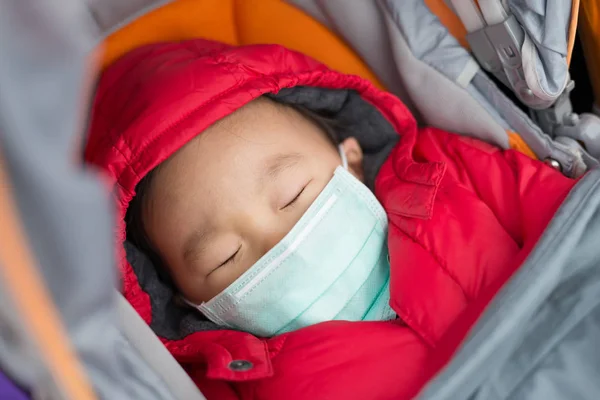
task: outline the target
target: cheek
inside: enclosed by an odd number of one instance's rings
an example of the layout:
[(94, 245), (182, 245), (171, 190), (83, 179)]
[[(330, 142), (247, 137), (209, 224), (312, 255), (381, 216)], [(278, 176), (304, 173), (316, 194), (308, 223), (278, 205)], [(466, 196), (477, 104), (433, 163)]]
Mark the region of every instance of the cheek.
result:
[(153, 245), (153, 248), (168, 265), (175, 265), (175, 259), (177, 236), (169, 225), (171, 224), (161, 224), (154, 222), (147, 228), (148, 237)]
[(186, 269), (182, 266), (178, 252), (180, 251), (180, 240), (182, 240), (175, 228), (174, 224), (168, 223), (161, 223), (161, 219), (155, 215), (152, 222), (148, 224), (147, 231), (148, 236), (153, 246), (153, 248), (164, 264), (164, 268), (166, 268), (170, 275), (181, 289), (180, 282), (185, 284), (187, 278)]
[(200, 285), (196, 290), (203, 301), (208, 301), (220, 293), (224, 290), (236, 280), (242, 273), (237, 274), (230, 271), (219, 274), (215, 276), (210, 276), (205, 280), (204, 284)]
[(326, 184), (332, 178), (336, 168), (342, 165), (341, 160), (339, 156), (336, 152), (330, 151), (332, 152), (324, 152), (320, 157), (315, 157), (314, 166), (314, 176), (318, 177), (320, 181), (324, 181)]
[(208, 301), (220, 293), (232, 284), (255, 263), (253, 262), (245, 263), (243, 262), (237, 265), (223, 266), (219, 272), (216, 272), (208, 276), (200, 282), (197, 282), (193, 288), (190, 288), (190, 292), (194, 293), (200, 301)]

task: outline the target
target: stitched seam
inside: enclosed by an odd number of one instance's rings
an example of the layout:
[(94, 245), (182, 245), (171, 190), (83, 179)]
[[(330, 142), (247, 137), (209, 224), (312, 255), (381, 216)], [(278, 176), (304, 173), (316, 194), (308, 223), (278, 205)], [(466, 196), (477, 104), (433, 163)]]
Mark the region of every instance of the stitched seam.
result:
[[(116, 78), (113, 83), (104, 90), (104, 96), (96, 99), (97, 106), (93, 108), (98, 110), (103, 109), (102, 107), (106, 101), (106, 97), (112, 92), (115, 87), (119, 86), (124, 78), (124, 76), (128, 74), (130, 70), (128, 70), (121, 73), (117, 80)], [(109, 129), (109, 134), (105, 135), (104, 139), (100, 139), (99, 143), (113, 142), (119, 139), (119, 134), (112, 128)], [(136, 64), (140, 63), (151, 57), (155, 56), (159, 50), (163, 50), (165, 49), (154, 48), (146, 54), (142, 56), (136, 57)], [(120, 118), (121, 114), (119, 113), (115, 118)], [(128, 163), (129, 165), (129, 160), (125, 159)], [(114, 142), (111, 147), (115, 146)], [(103, 111), (102, 114), (106, 114)]]
[[(130, 162), (121, 149), (120, 149), (116, 144), (111, 147), (115, 150), (123, 157), (123, 159), (139, 181), (141, 178), (134, 167)], [(123, 140), (118, 143), (120, 143), (125, 146), (126, 146), (130, 153), (132, 152), (131, 147), (127, 141), (128, 140)], [(124, 174), (126, 169), (123, 169), (119, 175), (117, 181), (120, 182), (122, 177)], [(121, 187), (123, 187), (122, 184)]]
[(431, 256), (451, 280), (456, 284), (467, 301), (471, 301), (472, 300), (465, 292), (455, 275), (448, 269), (447, 265), (434, 251), (429, 249), (422, 243), (417, 239), (401, 228), (393, 222), (391, 222), (397, 229), (403, 233), (414, 243), (418, 245)]
[[(144, 149), (145, 150), (152, 146), (155, 142), (159, 140), (166, 134), (184, 121), (196, 114), (208, 104), (226, 95), (235, 90), (238, 90), (242, 87), (254, 83), (259, 80), (263, 80), (266, 78), (276, 81), (280, 81), (284, 78), (291, 78), (291, 84), (289, 87), (295, 86), (300, 79), (299, 77), (303, 75), (314, 74), (316, 71), (302, 71), (293, 73), (288, 72), (269, 75), (262, 74), (252, 79), (248, 79), (243, 85), (235, 85), (200, 104), (193, 110), (185, 116), (168, 128), (164, 130), (150, 140), (147, 144)], [(347, 89), (358, 91), (360, 93), (366, 90), (374, 88), (370, 83), (362, 80), (358, 76), (350, 75), (357, 79), (351, 82), (353, 86)], [(332, 71), (318, 71), (320, 74), (315, 81), (321, 81), (324, 77), (328, 76), (336, 79), (331, 79), (330, 84), (340, 80), (340, 74)], [(127, 165), (131, 166), (135, 172), (141, 160), (135, 160), (136, 168), (130, 160), (125, 158)], [(220, 60), (219, 64), (230, 64), (230, 67), (237, 64)], [(124, 172), (123, 170), (116, 178), (120, 180)], [(260, 94), (271, 92), (268, 90)]]
[[(161, 139), (165, 135), (190, 118), (191, 118), (199, 112), (209, 104), (216, 101), (232, 92), (257, 81), (258, 80), (264, 81), (265, 75), (261, 75), (261, 76), (248, 80), (242, 85), (237, 84), (224, 91), (220, 92), (215, 96), (208, 99), (180, 119), (151, 139), (145, 147), (144, 150), (146, 150), (154, 145), (155, 142)], [(297, 78), (296, 74), (275, 74), (268, 77), (275, 78), (291, 77)], [(234, 63), (222, 61), (219, 63), (226, 67), (226, 63), (230, 68), (235, 65)], [(141, 160), (137, 159), (135, 163), (137, 165), (141, 163)], [(201, 132), (197, 133), (201, 135)]]
[(266, 341), (265, 340), (261, 340), (261, 342), (263, 350), (264, 357), (264, 361), (267, 367), (267, 372), (268, 374), (273, 372), (273, 368), (271, 360), (272, 359), (269, 354), (269, 349)]
[(405, 216), (417, 218), (422, 219), (430, 219), (433, 212), (433, 208), (441, 182), (438, 184), (423, 184), (399, 178), (403, 181), (412, 184), (419, 185), (427, 187), (433, 187), (433, 191), (428, 202), (425, 206), (426, 211), (425, 213), (421, 213), (405, 211), (389, 211), (393, 214), (401, 216)]
[[(474, 183), (474, 180), (470, 172), (469, 168), (463, 168), (473, 189), (472, 191), (493, 215), (498, 223), (519, 248), (522, 248), (523, 244), (524, 238), (513, 238), (508, 228), (504, 225), (502, 220), (498, 214), (483, 199), (478, 188)], [(478, 148), (467, 144), (459, 140), (456, 137), (452, 140), (465, 149), (465, 151), (475, 151), (492, 160), (497, 157), (501, 150), (498, 150), (492, 153), (489, 153)], [(518, 181), (518, 177), (515, 170), (517, 170), (514, 158), (507, 159), (502, 157), (501, 160), (507, 164), (515, 179), (515, 181)], [(466, 166), (465, 161), (461, 154), (458, 153), (458, 147), (450, 147), (453, 149), (452, 154), (461, 165)], [(518, 212), (522, 215), (524, 211), (519, 208)], [(456, 184), (462, 189), (464, 189), (463, 185)], [(521, 228), (520, 232), (522, 236), (524, 233)]]
[(278, 346), (278, 347), (277, 351), (273, 352), (271, 357), (270, 357), (272, 361), (277, 355), (279, 355), (280, 354), (287, 340), (288, 336), (286, 335), (279, 337), (279, 340), (281, 340), (281, 342)]
[[(420, 324), (416, 322), (414, 318), (412, 317), (412, 313), (402, 305), (396, 302), (394, 302), (399, 311), (399, 315), (404, 322), (406, 322), (411, 330), (416, 331), (412, 326), (420, 326)], [(417, 334), (423, 339), (425, 343), (428, 347), (435, 348), (436, 341), (433, 338), (429, 332), (417, 331)]]

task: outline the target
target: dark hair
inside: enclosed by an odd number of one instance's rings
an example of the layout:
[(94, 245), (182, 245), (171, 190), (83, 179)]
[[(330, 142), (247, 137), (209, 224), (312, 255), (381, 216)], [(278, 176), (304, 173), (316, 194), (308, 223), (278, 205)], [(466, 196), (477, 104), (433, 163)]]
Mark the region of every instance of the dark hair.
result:
[(159, 255), (152, 244), (147, 234), (144, 223), (144, 210), (153, 181), (159, 167), (156, 167), (144, 176), (136, 186), (135, 191), (135, 195), (129, 204), (125, 217), (126, 231), (126, 239), (135, 246), (148, 257), (152, 264), (156, 269), (160, 278), (170, 282), (170, 275), (166, 269)]
[[(148, 195), (152, 185), (154, 177), (160, 165), (152, 170), (142, 178), (135, 188), (135, 195), (130, 203), (126, 213), (125, 221), (126, 225), (126, 239), (135, 246), (149, 258), (157, 270), (160, 277), (166, 281), (172, 282), (167, 269), (151, 242), (146, 232), (143, 219), (143, 215)], [(336, 131), (336, 124), (333, 118), (329, 118), (321, 115), (303, 106), (286, 104), (275, 101), (275, 103), (283, 107), (288, 107), (294, 109), (319, 127), (329, 139), (333, 145), (337, 146), (338, 142)]]
[(339, 125), (337, 121), (332, 118), (321, 115), (309, 109), (304, 106), (294, 105), (289, 105), (285, 104), (284, 106), (289, 107), (297, 111), (320, 128), (334, 146), (337, 146), (339, 143), (337, 132)]

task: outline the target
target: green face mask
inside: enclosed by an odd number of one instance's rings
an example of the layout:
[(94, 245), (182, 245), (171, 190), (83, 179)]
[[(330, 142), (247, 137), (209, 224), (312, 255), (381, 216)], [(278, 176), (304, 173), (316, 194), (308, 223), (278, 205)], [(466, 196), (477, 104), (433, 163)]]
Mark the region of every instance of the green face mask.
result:
[(334, 176), (307, 211), (289, 233), (236, 281), (214, 298), (195, 307), (215, 323), (266, 337), (294, 330), (324, 321), (334, 320), (365, 321), (395, 319), (395, 314), (389, 305), (389, 283), (390, 269), (387, 245), (387, 217), (383, 208), (368, 188), (342, 167), (337, 167)]

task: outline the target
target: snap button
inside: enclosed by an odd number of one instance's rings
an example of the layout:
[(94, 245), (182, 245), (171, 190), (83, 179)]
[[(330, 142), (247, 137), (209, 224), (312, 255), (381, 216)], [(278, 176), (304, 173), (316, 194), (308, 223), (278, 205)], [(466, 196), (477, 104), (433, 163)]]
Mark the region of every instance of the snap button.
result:
[(253, 368), (253, 366), (252, 362), (245, 360), (234, 360), (229, 363), (228, 367), (230, 370), (238, 372), (247, 371)]
[(558, 171), (562, 171), (562, 169), (561, 165), (557, 160), (550, 158), (546, 158), (544, 161), (544, 163), (548, 165), (554, 169)]

